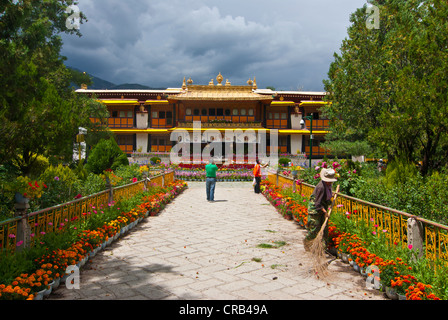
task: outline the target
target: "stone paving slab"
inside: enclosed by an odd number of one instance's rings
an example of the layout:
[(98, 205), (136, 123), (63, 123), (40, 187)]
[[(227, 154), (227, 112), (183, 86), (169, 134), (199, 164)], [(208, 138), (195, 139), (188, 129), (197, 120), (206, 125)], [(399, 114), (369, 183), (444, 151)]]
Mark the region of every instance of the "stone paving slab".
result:
[[(313, 275), (310, 254), (305, 251), (302, 242), (306, 232), (293, 221), (286, 220), (270, 205), (263, 195), (254, 193), (251, 183), (239, 182), (217, 182), (214, 203), (208, 203), (205, 198), (205, 183), (189, 182), (189, 188), (172, 202), (157, 216), (145, 219), (127, 234), (99, 253), (80, 270), (80, 289), (67, 289), (63, 284), (47, 299), (55, 300), (217, 300), (385, 300), (384, 295), (376, 290), (366, 289), (365, 278), (338, 260), (330, 264), (331, 275), (326, 280), (318, 279)], [(259, 248), (259, 244), (271, 244), (280, 240), (286, 244), (277, 248)]]

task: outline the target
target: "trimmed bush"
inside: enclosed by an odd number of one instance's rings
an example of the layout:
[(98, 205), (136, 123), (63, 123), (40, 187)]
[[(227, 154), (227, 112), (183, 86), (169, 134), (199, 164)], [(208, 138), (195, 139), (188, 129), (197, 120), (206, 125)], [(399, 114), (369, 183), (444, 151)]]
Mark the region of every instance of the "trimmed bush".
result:
[(280, 158), (278, 162), (279, 164), (279, 165), (283, 166), (287, 166), (289, 163), (290, 161), (291, 163), (291, 159), (287, 158)]
[(117, 168), (122, 165), (129, 165), (129, 160), (128, 162), (127, 156), (119, 147), (115, 140), (111, 139), (105, 140), (104, 139), (99, 141), (97, 145), (93, 149), (86, 165), (87, 170), (96, 174), (100, 174), (109, 169), (115, 170)]

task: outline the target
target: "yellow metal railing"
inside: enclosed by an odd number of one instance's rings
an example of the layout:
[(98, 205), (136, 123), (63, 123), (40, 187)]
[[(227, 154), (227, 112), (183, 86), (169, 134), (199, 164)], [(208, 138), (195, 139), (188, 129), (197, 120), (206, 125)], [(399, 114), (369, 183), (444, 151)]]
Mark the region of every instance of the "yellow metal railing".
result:
[(113, 189), (113, 199), (116, 203), (117, 202), (124, 199), (128, 199), (132, 197), (139, 192), (143, 191), (144, 189), (144, 181), (140, 181), (129, 185), (123, 186), (118, 187)]
[[(342, 214), (349, 212), (352, 219), (359, 221), (364, 221), (377, 226), (378, 230), (383, 231), (387, 239), (390, 244), (405, 246), (409, 244), (408, 233), (408, 222), (411, 218), (418, 222), (422, 227), (422, 233), (423, 251), (426, 258), (433, 261), (439, 259), (448, 261), (448, 227), (420, 217), (412, 215), (408, 213), (383, 206), (352, 197), (343, 194), (339, 194), (335, 203), (334, 212)], [(294, 186), (297, 192), (308, 198), (312, 193), (315, 187), (305, 183), (295, 183), (293, 179), (270, 171), (266, 180), (280, 187), (289, 187)]]
[[(144, 190), (146, 181), (142, 180), (134, 183), (106, 190), (95, 194), (72, 201), (17, 217), (0, 222), (0, 250), (7, 249), (14, 252), (18, 244), (18, 233), (19, 225), (24, 218), (29, 226), (29, 237), (34, 240), (38, 239), (45, 234), (53, 232), (63, 232), (72, 223), (81, 219), (88, 219), (91, 214), (95, 212), (99, 213), (103, 207), (107, 207), (112, 200), (117, 202), (123, 199), (127, 199)], [(174, 171), (169, 171), (149, 179), (147, 185), (157, 185), (162, 186), (174, 181)]]

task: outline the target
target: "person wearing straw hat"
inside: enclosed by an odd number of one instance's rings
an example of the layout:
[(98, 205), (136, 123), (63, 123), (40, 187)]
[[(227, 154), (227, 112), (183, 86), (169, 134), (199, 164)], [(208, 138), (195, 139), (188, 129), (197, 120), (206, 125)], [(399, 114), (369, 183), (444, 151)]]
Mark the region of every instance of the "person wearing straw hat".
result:
[[(337, 182), (335, 169), (327, 168), (321, 169), (320, 175), (321, 181), (316, 186), (309, 200), (308, 209), (308, 216), (307, 225), (308, 233), (304, 240), (308, 241), (312, 240), (316, 237), (325, 221), (327, 214), (328, 208), (331, 204), (331, 200), (333, 196), (332, 188), (333, 182)], [(324, 239), (328, 239), (328, 225), (327, 223), (324, 233)]]

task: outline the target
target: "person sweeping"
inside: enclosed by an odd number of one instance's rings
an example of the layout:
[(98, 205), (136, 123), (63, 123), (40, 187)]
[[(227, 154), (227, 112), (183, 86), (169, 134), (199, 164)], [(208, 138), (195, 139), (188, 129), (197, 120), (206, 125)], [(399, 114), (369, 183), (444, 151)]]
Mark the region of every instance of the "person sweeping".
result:
[(334, 201), (339, 190), (339, 185), (334, 195), (332, 189), (333, 183), (337, 181), (336, 176), (336, 172), (332, 169), (322, 169), (320, 173), (321, 181), (318, 183), (310, 197), (308, 208), (308, 218), (307, 225), (308, 233), (305, 238), (305, 249), (312, 252), (314, 258), (314, 262), (316, 273), (321, 273), (325, 270), (326, 264), (323, 263), (323, 252), (327, 246), (328, 236), (328, 219), (331, 212), (333, 202), (331, 201), (335, 194)]
[[(327, 169), (323, 168), (320, 173), (321, 181), (316, 186), (309, 200), (308, 211), (308, 218), (307, 225), (308, 233), (305, 238), (306, 242), (313, 241), (321, 229), (326, 219), (329, 207), (332, 202), (333, 193), (332, 189), (333, 183), (337, 181), (336, 176), (336, 172), (332, 169)], [(324, 230), (324, 239), (328, 239), (328, 223)]]

